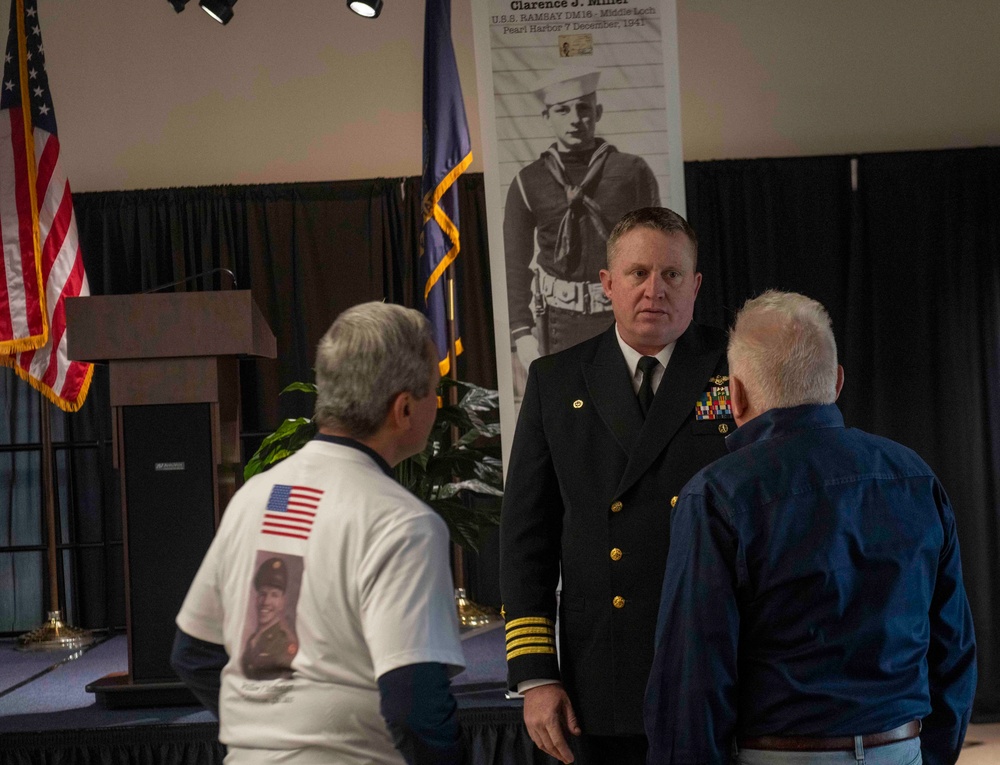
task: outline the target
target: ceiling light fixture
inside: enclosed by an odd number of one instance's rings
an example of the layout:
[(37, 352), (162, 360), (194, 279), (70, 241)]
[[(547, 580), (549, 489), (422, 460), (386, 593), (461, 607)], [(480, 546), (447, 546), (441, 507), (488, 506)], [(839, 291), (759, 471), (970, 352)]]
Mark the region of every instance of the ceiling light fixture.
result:
[(347, 0), (347, 7), (357, 14), (367, 18), (377, 18), (381, 13), (383, 6), (383, 0)]
[(238, 0), (200, 0), (199, 5), (207, 14), (220, 23), (224, 25), (228, 23), (233, 17), (234, 13), (232, 8)]

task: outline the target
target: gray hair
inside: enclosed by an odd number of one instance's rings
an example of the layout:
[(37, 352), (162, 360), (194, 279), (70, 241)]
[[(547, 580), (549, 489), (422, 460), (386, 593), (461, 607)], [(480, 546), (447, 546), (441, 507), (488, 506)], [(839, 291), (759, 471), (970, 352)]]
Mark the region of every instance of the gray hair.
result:
[(366, 438), (377, 432), (382, 425), (394, 398), (402, 392), (410, 392), (418, 399), (430, 394), (431, 366), (436, 363), (430, 324), (420, 312), (397, 305), (380, 302), (370, 302), (357, 305), (341, 313), (318, 344), (315, 369), (318, 392), (315, 410), (315, 420), (319, 426), (337, 429), (355, 438)]
[(760, 411), (778, 407), (790, 407), (805, 404), (827, 404), (836, 401), (838, 372), (837, 350), (829, 315), (820, 303), (801, 294), (770, 290), (755, 298), (747, 301), (737, 315), (729, 337), (728, 352), (730, 372), (740, 378), (749, 390), (754, 405)]
[(647, 228), (668, 234), (673, 233), (680, 233), (686, 236), (690, 242), (694, 268), (697, 272), (698, 239), (695, 232), (688, 222), (679, 214), (667, 208), (659, 207), (646, 207), (636, 209), (626, 213), (615, 226), (607, 240), (607, 265), (610, 269), (618, 242), (626, 234), (636, 228)]

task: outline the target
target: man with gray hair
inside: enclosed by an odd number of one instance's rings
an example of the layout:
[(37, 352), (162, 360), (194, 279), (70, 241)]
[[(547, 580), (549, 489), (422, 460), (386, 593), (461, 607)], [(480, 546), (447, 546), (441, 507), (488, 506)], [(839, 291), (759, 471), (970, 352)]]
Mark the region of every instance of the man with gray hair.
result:
[(656, 653), (646, 692), (645, 723), (650, 745), (648, 763), (724, 763), (732, 761), (746, 765), (847, 763), (897, 765), (955, 763), (966, 731), (976, 682), (975, 645), (971, 616), (964, 588), (954, 516), (945, 491), (929, 467), (914, 452), (894, 442), (846, 427), (834, 403), (844, 382), (828, 314), (820, 304), (802, 295), (772, 291), (748, 302), (738, 314), (728, 345), (731, 403), (739, 429), (726, 438), (730, 453), (696, 474), (683, 489), (672, 515), (671, 535), (657, 628)]
[[(253, 477), (233, 498), (179, 613), (172, 664), (197, 697), (220, 717), (220, 741), (228, 747), (226, 762), (341, 763), (459, 763), (462, 753), (449, 677), (464, 666), (449, 566), (447, 527), (439, 516), (393, 480), (392, 466), (423, 450), (436, 416), (438, 364), (429, 324), (419, 311), (372, 301), (343, 312), (319, 343), (316, 364), (316, 438), (267, 472)], [(258, 592), (262, 582), (280, 586), (280, 608), (298, 642), (273, 641), (262, 647), (253, 638), (260, 611), (271, 607)], [(239, 655), (253, 650), (252, 662)]]

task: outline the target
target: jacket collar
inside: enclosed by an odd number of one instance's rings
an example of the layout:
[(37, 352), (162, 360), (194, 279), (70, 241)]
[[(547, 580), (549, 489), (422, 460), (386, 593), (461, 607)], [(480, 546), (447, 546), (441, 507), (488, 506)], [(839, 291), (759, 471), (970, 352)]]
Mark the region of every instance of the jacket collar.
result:
[(755, 442), (788, 435), (797, 432), (825, 428), (841, 428), (845, 426), (842, 414), (835, 404), (806, 404), (794, 407), (771, 409), (745, 423), (726, 437), (726, 447), (731, 453)]
[(669, 443), (688, 416), (692, 413), (697, 399), (716, 367), (722, 353), (721, 349), (706, 348), (698, 325), (692, 322), (677, 342), (647, 417), (643, 418), (627, 367), (617, 340), (614, 325), (605, 332), (592, 362), (584, 365), (584, 375), (588, 389), (599, 415), (629, 458), (616, 494), (622, 494), (643, 475)]

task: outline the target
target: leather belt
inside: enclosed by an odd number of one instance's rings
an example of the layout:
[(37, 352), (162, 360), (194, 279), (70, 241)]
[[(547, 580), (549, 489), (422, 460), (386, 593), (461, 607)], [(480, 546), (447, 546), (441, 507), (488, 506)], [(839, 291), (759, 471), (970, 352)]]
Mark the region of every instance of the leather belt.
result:
[[(776, 736), (763, 736), (738, 739), (737, 744), (740, 749), (747, 749), (771, 751), (853, 751), (855, 747), (854, 737), (845, 737), (818, 738), (801, 736), (784, 737)], [(907, 740), (917, 737), (922, 727), (920, 721), (913, 721), (888, 731), (862, 736), (862, 746), (867, 749)]]
[(601, 282), (579, 282), (563, 280), (548, 273), (540, 267), (536, 267), (539, 289), (547, 305), (564, 310), (588, 314), (597, 314), (612, 311), (611, 301), (604, 294)]

